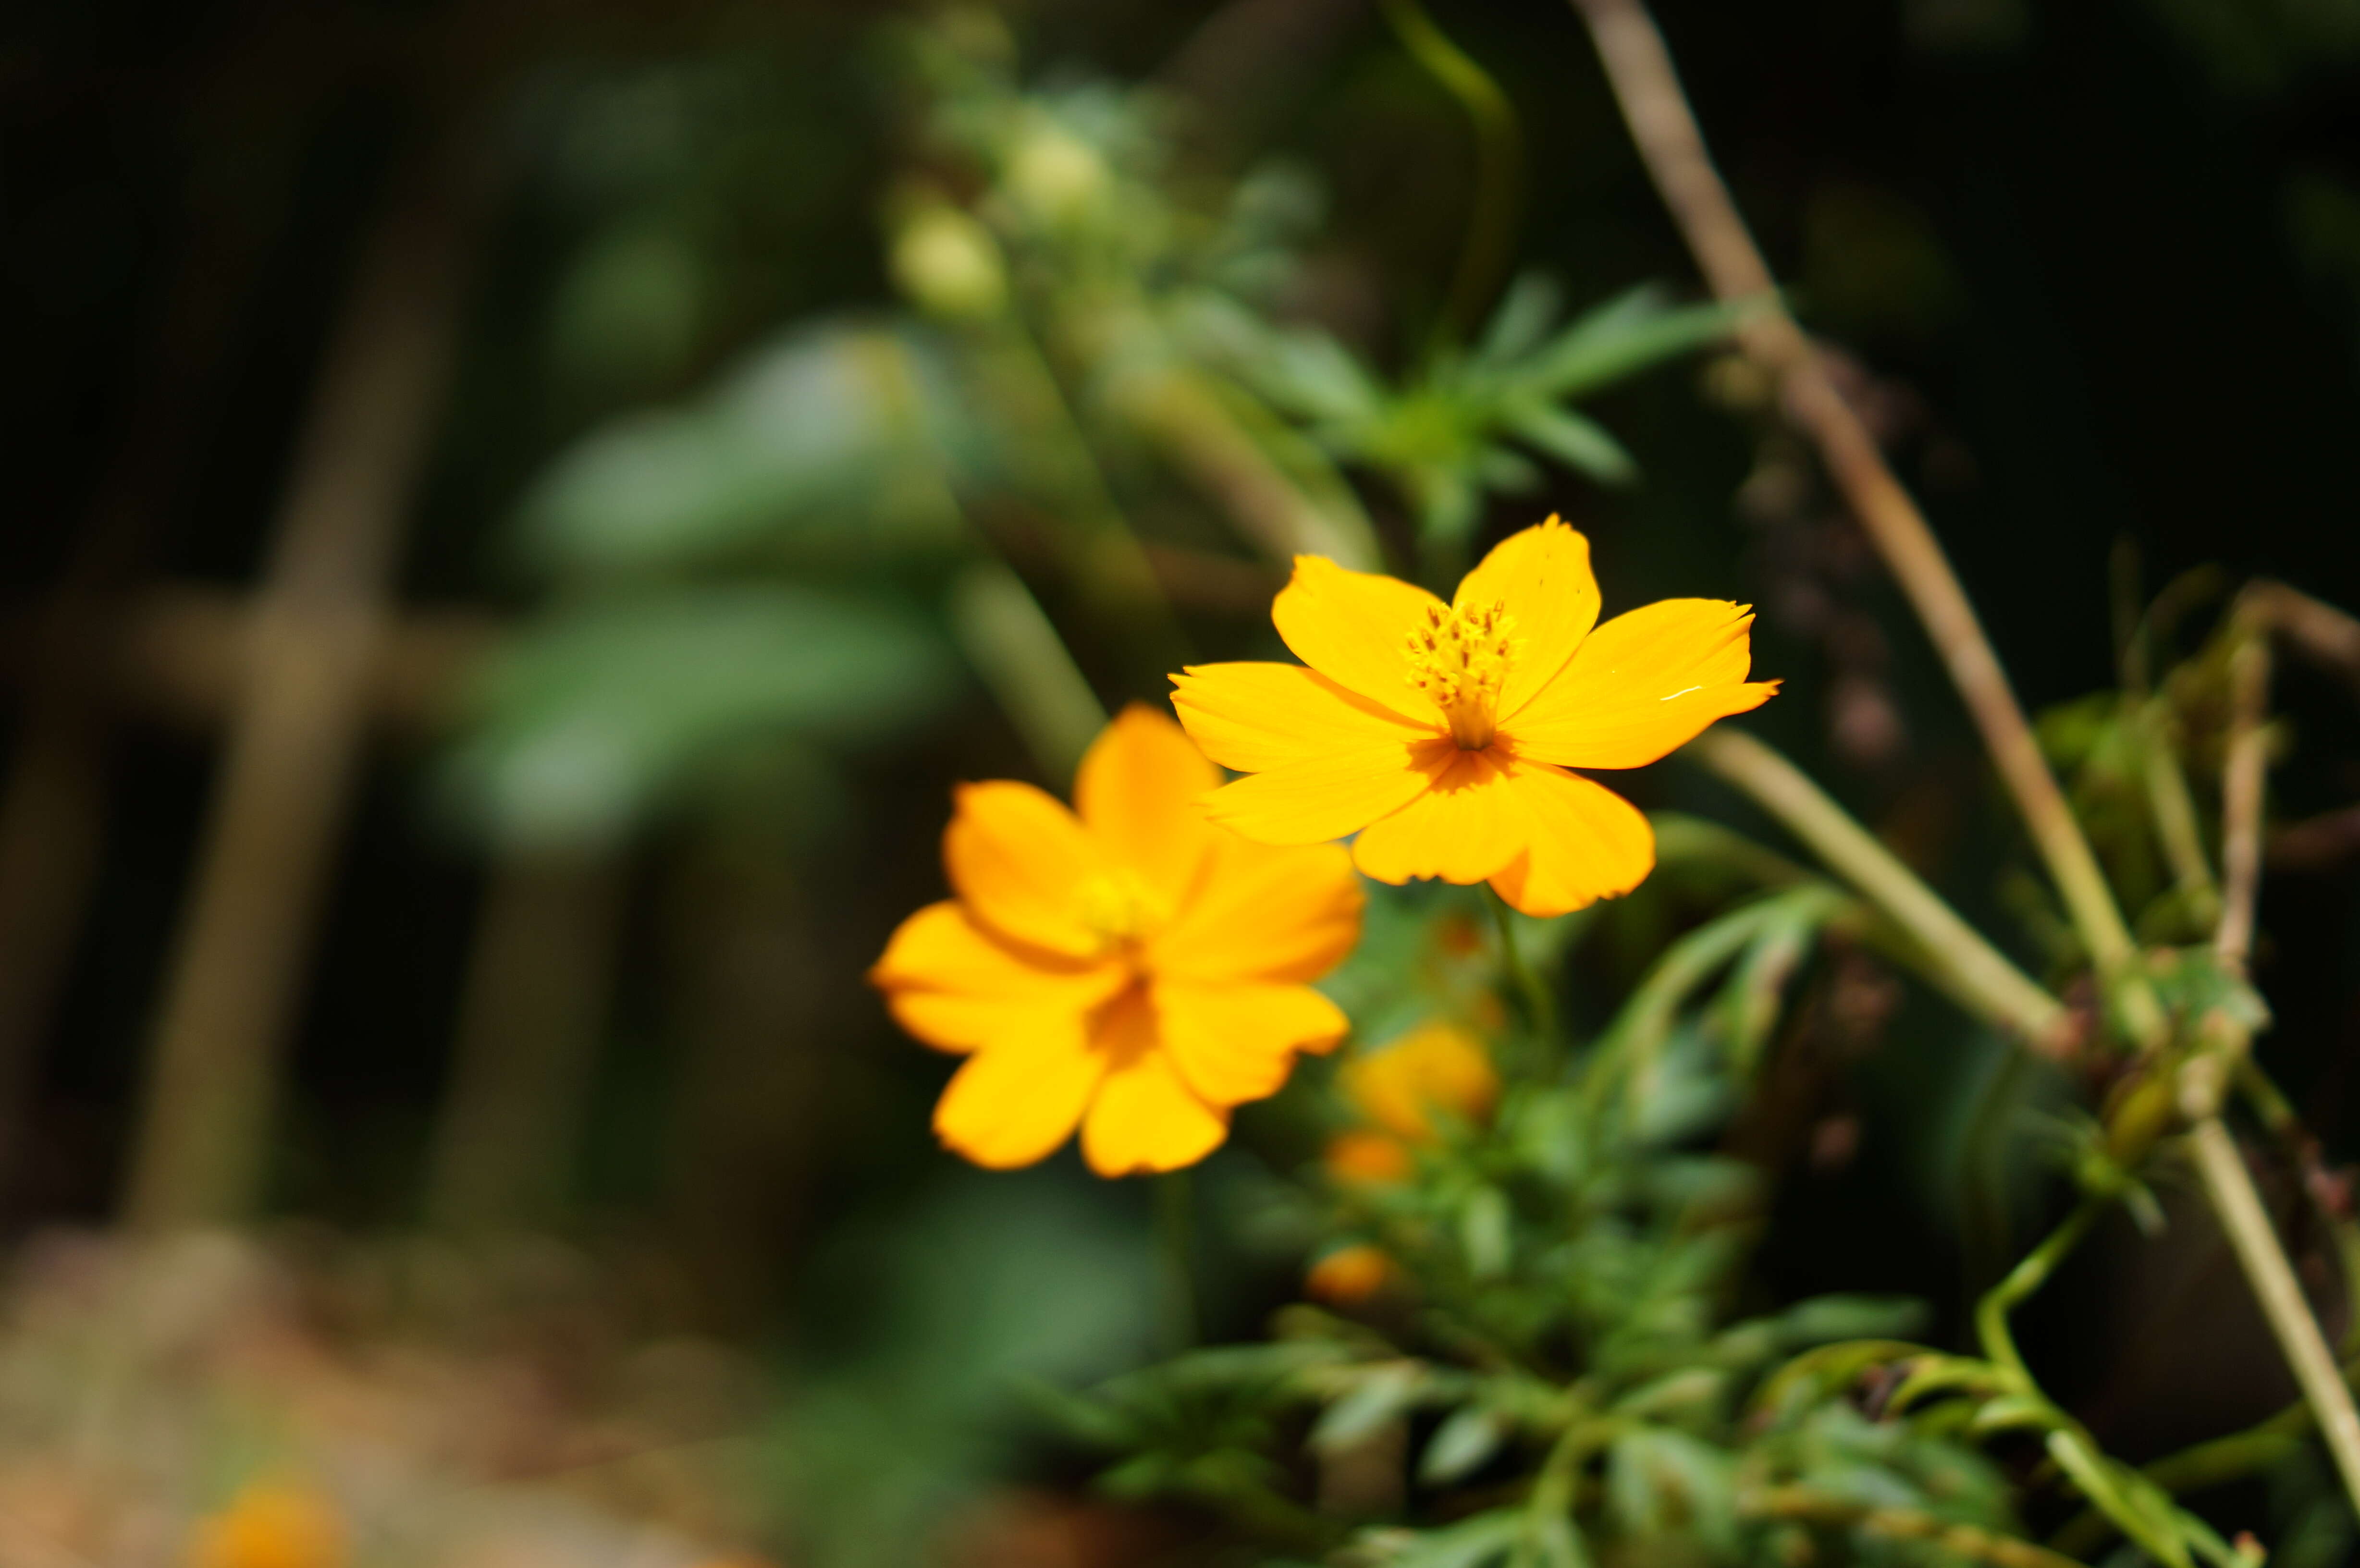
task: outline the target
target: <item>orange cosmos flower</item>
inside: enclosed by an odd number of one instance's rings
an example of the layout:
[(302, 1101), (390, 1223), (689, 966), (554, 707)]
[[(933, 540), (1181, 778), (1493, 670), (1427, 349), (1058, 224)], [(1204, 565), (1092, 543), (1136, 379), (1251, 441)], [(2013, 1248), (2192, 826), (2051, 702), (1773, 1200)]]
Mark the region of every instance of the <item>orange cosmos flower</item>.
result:
[(1306, 1271), (1305, 1291), (1314, 1299), (1342, 1307), (1357, 1306), (1372, 1298), (1393, 1279), (1395, 1270), (1391, 1259), (1382, 1250), (1366, 1244), (1352, 1244), (1324, 1254)]
[(223, 1511), (200, 1522), (191, 1538), (187, 1558), (190, 1568), (339, 1568), (348, 1558), (348, 1536), (339, 1513), (325, 1497), (305, 1486), (257, 1481), (242, 1487)]
[(1107, 728), (1082, 761), (1075, 789), (1077, 814), (1032, 786), (1005, 780), (961, 787), (943, 851), (955, 898), (922, 909), (900, 926), (871, 974), (898, 1021), (924, 1042), (969, 1056), (938, 1102), (934, 1127), (946, 1145), (981, 1166), (1005, 1170), (1044, 1159), (1080, 1126), (1084, 1156), (1101, 1176), (1175, 1169), (1197, 1161), (1224, 1139), (1231, 1107), (1275, 1093), (1298, 1052), (1328, 1050), (1349, 1027), (1337, 1007), (1306, 984), (1338, 964), (1357, 942), (1363, 898), (1346, 855), (1331, 846), (1272, 848), (1212, 827), (1198, 803), (1220, 778), (1171, 720), (1136, 704)]
[(1434, 1021), (1414, 1029), (1388, 1046), (1356, 1056), (1337, 1075), (1344, 1097), (1374, 1127), (1341, 1133), (1328, 1143), (1324, 1159), (1331, 1176), (1347, 1183), (1384, 1185), (1405, 1180), (1414, 1170), (1413, 1145), (1434, 1143), (1439, 1136), (1433, 1113), (1439, 1110), (1463, 1122), (1480, 1123), (1491, 1116), (1501, 1089), (1499, 1074), (1481, 1041), (1456, 1025)]
[(1279, 634), (1305, 664), (1233, 663), (1192, 668), (1175, 679), (1175, 702), (1186, 731), (1213, 760), (1251, 776), (1216, 791), (1207, 802), (1213, 819), (1264, 844), (1309, 844), (1358, 833), (1353, 856), (1362, 873), (1389, 884), (1435, 876), (1461, 885), (1485, 880), (1513, 907), (1535, 917), (1563, 913), (1633, 888), (1654, 866), (1653, 831), (1633, 806), (1568, 768), (1628, 768), (1654, 762), (1720, 718), (1759, 706), (1777, 684), (1748, 682), (1750, 613), (1726, 600), (1669, 599), (1596, 625), (1601, 602), (1584, 536), (1553, 517), (1502, 541), (1462, 582), (1449, 604), (1416, 586), (1302, 555), (1272, 612)]

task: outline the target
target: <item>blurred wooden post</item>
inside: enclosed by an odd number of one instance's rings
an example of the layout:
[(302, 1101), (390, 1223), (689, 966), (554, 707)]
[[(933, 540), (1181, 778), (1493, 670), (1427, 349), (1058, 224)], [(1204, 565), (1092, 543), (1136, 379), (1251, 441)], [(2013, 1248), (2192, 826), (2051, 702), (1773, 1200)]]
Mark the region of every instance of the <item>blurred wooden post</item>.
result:
[(248, 205), (240, 212), (187, 211), (180, 246), (120, 446), (95, 495), (59, 589), (33, 626), (24, 704), (0, 797), (0, 1186), (14, 1175), (42, 1041), (83, 924), (104, 853), (107, 746), (113, 717), (102, 668), (105, 640), (119, 619), (122, 595), (150, 568), (154, 539), (215, 423), (225, 350), (264, 244), (283, 211), (290, 159), (267, 156), (278, 145), (266, 139), (262, 148), (238, 143), (248, 174), (259, 166), (274, 177), (245, 180)]
[(552, 1221), (568, 1195), (607, 1007), (628, 880), (621, 864), (591, 855), (511, 854), (495, 864), (485, 897), (462, 998), (453, 1072), (429, 1154), (425, 1217), (439, 1228), (480, 1232), (516, 1230)]
[(458, 314), (461, 231), (453, 193), (430, 171), (408, 187), (366, 249), (346, 311), (333, 339), (292, 469), (225, 737), (226, 747), (158, 1018), (124, 1217), (137, 1227), (156, 1228), (235, 1221), (257, 1198), (279, 1057), (294, 1015), (327, 868), (366, 725), (366, 705), (410, 485), (423, 457), (440, 401)]

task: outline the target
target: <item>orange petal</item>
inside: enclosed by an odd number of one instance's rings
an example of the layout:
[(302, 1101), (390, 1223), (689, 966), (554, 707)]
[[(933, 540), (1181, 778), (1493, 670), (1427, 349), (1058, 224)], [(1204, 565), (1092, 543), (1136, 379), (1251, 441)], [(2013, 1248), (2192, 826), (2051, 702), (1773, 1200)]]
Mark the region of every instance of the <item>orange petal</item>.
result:
[(1092, 1170), (1105, 1177), (1176, 1170), (1198, 1161), (1224, 1140), (1228, 1128), (1227, 1114), (1209, 1106), (1185, 1084), (1165, 1051), (1151, 1050), (1139, 1053), (1109, 1071), (1088, 1108), (1082, 1133), (1083, 1152)]
[(1209, 1105), (1227, 1106), (1269, 1096), (1285, 1083), (1296, 1051), (1328, 1050), (1349, 1031), (1349, 1021), (1333, 1002), (1309, 986), (1254, 984), (1214, 985), (1160, 978), (1153, 986), (1159, 1040), (1186, 1084)]
[(1224, 831), (1195, 895), (1151, 947), (1150, 964), (1158, 974), (1207, 980), (1308, 981), (1320, 977), (1344, 960), (1359, 939), (1365, 896), (1346, 852), (1333, 845), (1277, 846), (1262, 844)]
[(904, 1029), (929, 1045), (953, 1051), (970, 1051), (1018, 1033), (1056, 1027), (1059, 1015), (1080, 1015), (1106, 1000), (1123, 982), (1126, 972), (1120, 964), (1075, 959), (1011, 944), (975, 923), (956, 901), (944, 901), (922, 909), (901, 922), (868, 978), (888, 993), (888, 1007)]
[(1491, 887), (1512, 906), (1531, 916), (1545, 917), (1569, 912), (1601, 898), (1628, 892), (1645, 877), (1655, 864), (1655, 837), (1646, 818), (1626, 800), (1589, 779), (1523, 760), (1511, 760), (1512, 799), (1524, 819), (1525, 850), (1490, 878)]
[(1519, 756), (1570, 767), (1619, 768), (1645, 766), (1691, 739), (1717, 719), (1757, 707), (1776, 691), (1776, 682), (1749, 683), (1751, 613), (1727, 600), (1662, 600), (1601, 624), (1576, 650), (1560, 675), (1502, 727), (1501, 742)]
[(944, 855), (949, 880), (971, 915), (1002, 937), (1073, 956), (1094, 957), (1099, 943), (1076, 918), (1081, 883), (1106, 869), (1105, 857), (1070, 811), (1052, 797), (1032, 786), (1011, 780), (963, 785), (956, 790), (955, 818), (945, 834)]
[(1362, 1244), (1345, 1247), (1323, 1255), (1306, 1273), (1305, 1292), (1315, 1299), (1340, 1307), (1357, 1306), (1373, 1297), (1393, 1279), (1396, 1269), (1388, 1256), (1372, 1246)]
[(1417, 725), (1312, 670), (1291, 664), (1239, 662), (1191, 667), (1174, 678), (1174, 703), (1184, 727), (1207, 757), (1226, 767), (1247, 772), (1262, 772), (1327, 755), (1434, 736), (1444, 729), (1437, 714)]
[(1296, 556), (1292, 579), (1273, 603), (1273, 623), (1291, 650), (1314, 670), (1412, 723), (1427, 725), (1435, 716), (1432, 705), (1412, 684), (1404, 643), (1439, 600), (1423, 589), (1384, 575), (1349, 572), (1319, 556)]
[(1206, 797), (1204, 806), (1209, 819), (1258, 842), (1277, 844), (1313, 844), (1346, 836), (1410, 802), (1458, 754), (1458, 747), (1446, 738), (1319, 757), (1237, 780)]
[(1176, 904), (1192, 886), (1217, 837), (1197, 803), (1221, 782), (1221, 775), (1173, 720), (1142, 703), (1132, 703), (1105, 729), (1085, 755), (1076, 777), (1075, 800), (1079, 818), (1109, 858), (1132, 869), (1168, 901)]
[(1343, 1183), (1392, 1184), (1406, 1181), (1415, 1171), (1415, 1158), (1407, 1145), (1390, 1134), (1367, 1131), (1349, 1131), (1331, 1139), (1323, 1154), (1323, 1163), (1331, 1177)]
[(979, 1166), (1009, 1170), (1033, 1163), (1054, 1151), (1073, 1131), (1106, 1073), (1107, 1057), (1087, 1045), (1082, 1018), (1071, 1016), (1062, 1028), (1004, 1040), (969, 1057), (948, 1084), (934, 1112), (934, 1129), (946, 1146)]
[(1488, 752), (1456, 751), (1456, 756), (1434, 779), (1428, 789), (1394, 812), (1368, 825), (1353, 844), (1354, 864), (1366, 877), (1398, 885), (1414, 877), (1438, 877), (1462, 885), (1484, 880), (1513, 859), (1524, 845), (1524, 813), (1510, 801), (1509, 762)]
[(1584, 535), (1554, 517), (1502, 539), (1461, 583), (1454, 603), (1459, 606), (1502, 602), (1515, 622), (1512, 633), (1521, 645), (1505, 675), (1497, 705), (1500, 714), (1511, 717), (1561, 670), (1596, 624), (1601, 599), (1590, 565), (1589, 542)]

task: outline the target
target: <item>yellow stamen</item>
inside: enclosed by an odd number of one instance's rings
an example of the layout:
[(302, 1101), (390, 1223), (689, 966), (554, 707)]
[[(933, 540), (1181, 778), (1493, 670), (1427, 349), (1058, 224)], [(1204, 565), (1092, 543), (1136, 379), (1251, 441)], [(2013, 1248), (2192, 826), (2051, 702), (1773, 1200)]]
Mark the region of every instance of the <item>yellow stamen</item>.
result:
[(1522, 640), (1512, 636), (1515, 622), (1501, 600), (1481, 605), (1428, 606), (1425, 622), (1409, 636), (1404, 646), (1412, 669), (1407, 681), (1435, 702), (1447, 719), (1452, 738), (1464, 750), (1481, 750), (1493, 739), (1499, 697), (1507, 669), (1523, 647)]
[(1076, 896), (1076, 919), (1097, 938), (1103, 953), (1111, 953), (1136, 946), (1168, 922), (1172, 912), (1164, 898), (1128, 868), (1118, 868), (1084, 880)]

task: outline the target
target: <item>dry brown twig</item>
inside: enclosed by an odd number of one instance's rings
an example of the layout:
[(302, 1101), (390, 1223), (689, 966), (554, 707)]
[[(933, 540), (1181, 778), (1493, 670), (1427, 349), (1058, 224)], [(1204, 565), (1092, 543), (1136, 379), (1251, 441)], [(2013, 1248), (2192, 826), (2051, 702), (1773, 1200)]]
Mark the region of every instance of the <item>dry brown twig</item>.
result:
[(1828, 375), (1820, 354), (1776, 299), (1776, 284), (1710, 158), (1659, 32), (1640, 0), (1570, 0), (1588, 26), (1641, 156), (1714, 294), (1724, 300), (1767, 300), (1737, 328), (1742, 347), (1772, 379), (1786, 417), (1812, 439), (1826, 468), (1908, 597), (1959, 690), (2102, 975), (2125, 1030), (2145, 1047), (2160, 1042), (2167, 1020), (2137, 965), (2136, 948), (2098, 864), (2044, 757), (1975, 612), (1923, 515), (1888, 467), (1874, 438)]
[[(1811, 437), (1829, 473), (1907, 593), (1965, 701), (2094, 962), (2120, 1026), (2146, 1051), (2161, 1049), (2172, 1032), (2103, 874), (2045, 759), (1979, 620), (1930, 528), (1793, 318), (1775, 306), (1753, 312), (1737, 331), (1745, 352), (1775, 381), (1785, 417)], [(1641, 0), (1569, 0), (1589, 28), (1640, 154), (1716, 296), (1727, 299), (1775, 299), (1775, 281), (1711, 160), (1660, 34)], [(2348, 1492), (2360, 1506), (2360, 1417), (2235, 1147), (2218, 1115), (2223, 1084), (2245, 1045), (2245, 1028), (2215, 1012), (2200, 1026), (2212, 1044), (2181, 1071), (2180, 1093), (2198, 1169), (2252, 1286), (2318, 1420)], [(2260, 721), (2268, 672), (2267, 649), (2241, 652), (2239, 719), (2224, 779), (2223, 914), (2213, 950), (2224, 965), (2244, 973), (2260, 863), (2261, 774), (2267, 764), (2267, 734)], [(2260, 600), (2314, 656), (2360, 675), (2360, 623), (2272, 584)]]

